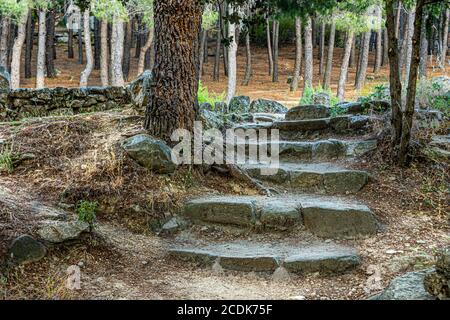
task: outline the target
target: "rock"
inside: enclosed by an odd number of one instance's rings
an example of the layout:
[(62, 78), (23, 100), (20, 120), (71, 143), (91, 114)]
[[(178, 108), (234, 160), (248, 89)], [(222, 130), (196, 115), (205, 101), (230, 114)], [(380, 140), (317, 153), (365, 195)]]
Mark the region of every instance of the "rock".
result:
[(180, 217), (172, 217), (170, 220), (163, 224), (159, 233), (159, 235), (171, 235), (175, 233), (185, 226), (187, 222), (183, 221)]
[(427, 292), (433, 296), (440, 300), (450, 300), (450, 279), (445, 277), (444, 275), (438, 272), (432, 272), (425, 275), (424, 282), (424, 286)]
[(141, 109), (148, 105), (147, 99), (149, 96), (149, 92), (151, 87), (152, 75), (151, 71), (146, 70), (125, 88), (130, 92), (132, 100), (135, 106)]
[(276, 269), (272, 276), (272, 280), (275, 282), (288, 282), (292, 279), (291, 278), (288, 271), (284, 267), (280, 267)]
[(286, 116), (286, 120), (302, 120), (319, 119), (328, 118), (330, 115), (330, 109), (324, 105), (305, 105), (301, 106), (298, 106), (291, 109), (287, 112)]
[(208, 111), (214, 111), (214, 107), (209, 103), (208, 102), (204, 102), (199, 105), (200, 112), (205, 111), (205, 110)]
[(147, 134), (140, 134), (126, 140), (122, 143), (122, 147), (132, 159), (133, 159), (139, 164), (154, 172), (162, 174), (169, 174), (174, 172), (176, 168), (176, 164), (172, 161), (171, 150), (163, 141), (155, 139)]
[(211, 129), (213, 128), (221, 130), (225, 129), (225, 123), (223, 115), (214, 111), (212, 111), (205, 109), (201, 109), (199, 113), (200, 121), (202, 122), (204, 129)]
[(359, 191), (367, 184), (368, 180), (368, 176), (367, 172), (363, 171), (353, 170), (341, 170), (343, 171), (328, 172), (324, 173), (324, 187), (327, 192), (332, 193), (355, 193)]
[(299, 208), (294, 204), (285, 201), (274, 200), (270, 202), (265, 204), (261, 210), (260, 219), (261, 223), (266, 227), (284, 230), (290, 229), (301, 223), (301, 217)]
[(249, 110), (249, 112), (256, 113), (286, 113), (289, 109), (283, 105), (282, 104), (275, 101), (263, 99), (257, 99), (251, 103)]
[(224, 102), (216, 102), (214, 108), (215, 111), (219, 113), (227, 113), (228, 111), (228, 107), (226, 103)]
[(313, 144), (312, 151), (312, 157), (315, 159), (336, 159), (345, 155), (346, 153), (347, 146), (341, 141), (331, 139), (326, 141), (320, 141)]
[(417, 254), (409, 256), (403, 256), (394, 258), (384, 264), (385, 267), (391, 272), (396, 273), (410, 271), (417, 271), (429, 268), (433, 265), (433, 257), (429, 255), (425, 254)]
[(435, 300), (435, 298), (426, 291), (424, 285), (424, 280), (426, 275), (433, 272), (432, 268), (424, 271), (410, 272), (403, 275), (394, 279), (388, 287), (380, 294), (369, 299), (371, 300)]
[(229, 104), (228, 108), (228, 112), (235, 113), (248, 113), (250, 109), (250, 98), (247, 96), (237, 96), (232, 98)]
[(59, 244), (67, 241), (74, 240), (78, 240), (85, 233), (89, 232), (90, 228), (89, 224), (84, 222), (79, 221), (75, 221), (69, 222), (62, 221), (46, 225), (38, 230), (37, 232), (42, 240), (46, 241), (53, 244)]
[(450, 247), (447, 247), (439, 252), (437, 255), (436, 270), (440, 273), (442, 273), (445, 277), (450, 278)]
[(318, 105), (323, 105), (329, 107), (330, 107), (330, 104), (331, 98), (329, 94), (325, 92), (321, 92), (319, 93), (315, 93), (312, 98), (313, 100), (313, 104)]
[(10, 76), (7, 70), (2, 66), (0, 66), (0, 91), (2, 90), (9, 91), (10, 87)]
[(9, 249), (8, 254), (10, 261), (14, 265), (18, 265), (25, 264), (38, 261), (45, 256), (47, 251), (45, 246), (41, 243), (36, 240), (32, 237), (28, 235), (22, 235), (15, 239), (12, 243)]

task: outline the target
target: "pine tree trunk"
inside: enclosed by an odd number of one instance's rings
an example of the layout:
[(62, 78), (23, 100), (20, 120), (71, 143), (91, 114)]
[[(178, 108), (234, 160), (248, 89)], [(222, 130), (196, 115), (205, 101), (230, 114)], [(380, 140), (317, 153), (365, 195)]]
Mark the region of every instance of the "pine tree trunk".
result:
[(10, 73), (10, 69), (12, 57), (12, 50), (16, 34), (17, 28), (16, 24), (11, 23), (9, 28), (10, 28), (9, 32), (7, 49), (7, 68)]
[(139, 56), (138, 67), (138, 75), (142, 74), (144, 72), (145, 66), (145, 58), (147, 53), (151, 47), (154, 39), (154, 29), (153, 27), (149, 27), (147, 38), (143, 46), (140, 47), (141, 52)]
[(124, 79), (128, 82), (130, 70), (131, 56), (131, 42), (132, 34), (131, 23), (129, 22), (125, 24), (125, 33), (124, 44), (123, 61), (122, 66)]
[(34, 31), (34, 21), (32, 13), (29, 13), (28, 16), (26, 30), (26, 36), (25, 55), (25, 59), (24, 63), (25, 71), (25, 78), (30, 79), (32, 76), (31, 64), (32, 56), (33, 43)]
[(250, 34), (248, 30), (247, 30), (245, 38), (246, 50), (246, 67), (245, 76), (242, 84), (247, 87), (249, 83), (252, 75), (252, 57), (250, 39)]
[(322, 22), (321, 27), (320, 35), (319, 52), (319, 57), (320, 63), (319, 69), (319, 73), (322, 77), (324, 74), (325, 54), (325, 38), (326, 26), (324, 22)]
[(94, 69), (96, 70), (100, 70), (100, 57), (101, 53), (100, 48), (101, 44), (100, 43), (101, 39), (100, 38), (100, 22), (98, 18), (95, 18), (94, 35)]
[(9, 36), (10, 22), (9, 18), (2, 16), (1, 25), (0, 47), (0, 66), (7, 67), (8, 51), (8, 42)]
[(408, 17), (408, 33), (406, 50), (405, 67), (405, 83), (407, 83), (408, 82), (411, 64), (411, 60), (413, 47), (413, 43), (412, 43), (414, 31), (415, 12), (415, 8), (411, 8)]
[(136, 41), (135, 54), (135, 58), (138, 59), (140, 58), (142, 43), (142, 33), (144, 33), (142, 22), (142, 18), (140, 17), (138, 17), (137, 22), (137, 28)]
[(274, 82), (278, 82), (279, 80), (279, 21), (274, 21), (273, 24), (273, 68), (272, 81)]
[(36, 85), (36, 89), (41, 89), (45, 87), (45, 63), (46, 57), (45, 53), (46, 49), (46, 11), (39, 11), (39, 28), (38, 45), (37, 62)]
[(26, 26), (28, 18), (28, 10), (25, 11), (18, 22), (18, 27), (17, 36), (14, 43), (12, 50), (11, 72), (11, 76), (10, 89), (18, 89), (20, 86), (20, 70), (21, 54), (26, 35)]
[(441, 60), (440, 58), (441, 63), (440, 67), (444, 69), (446, 67), (447, 59), (448, 42), (449, 30), (450, 13), (450, 9), (447, 9), (444, 14), (443, 32), (442, 51), (441, 56)]
[(421, 38), (420, 58), (419, 69), (419, 77), (427, 77), (428, 55), (428, 50), (427, 25), (428, 15), (426, 11), (425, 11), (423, 15), (422, 23)]
[(389, 63), (388, 62), (389, 57), (388, 56), (388, 48), (389, 50), (388, 41), (388, 34), (387, 29), (384, 29), (383, 32), (383, 38), (384, 36), (383, 43), (383, 54), (382, 65), (384, 66)]
[(124, 46), (124, 22), (116, 16), (113, 20), (113, 38), (115, 39), (114, 44), (112, 48), (112, 57), (111, 61), (112, 73), (113, 74), (112, 79), (112, 86), (118, 86), (116, 87), (124, 86), (125, 80), (124, 82), (122, 66)]
[(356, 83), (356, 89), (359, 90), (364, 86), (366, 77), (368, 64), (369, 54), (369, 48), (371, 33), (371, 31), (365, 33), (364, 40), (361, 55), (361, 63), (359, 67), (358, 75)]
[(220, 23), (219, 25), (219, 29), (217, 32), (216, 43), (216, 47), (214, 63), (213, 80), (214, 81), (218, 82), (220, 79), (220, 63), (221, 43), (221, 34)]
[[(154, 5), (155, 23), (155, 64), (153, 70), (153, 87), (150, 92), (149, 103), (147, 108), (144, 126), (150, 134), (169, 142), (173, 132), (178, 129), (185, 129), (192, 132), (194, 127), (194, 122), (198, 105), (197, 97), (198, 89), (198, 34), (201, 26), (202, 14), (202, 6), (195, 0), (156, 0)], [(177, 17), (176, 21), (172, 17)]]
[(412, 40), (412, 45), (413, 49), (410, 63), (411, 65), (409, 69), (410, 70), (408, 82), (407, 95), (403, 120), (401, 142), (398, 156), (399, 164), (404, 165), (406, 164), (410, 143), (415, 106), (418, 72), (418, 68), (420, 61), (420, 42), (423, 19), (424, 5), (425, 0), (417, 0), (416, 13), (417, 15), (413, 26), (414, 32)]
[(402, 101), (401, 97), (402, 91), (402, 86), (399, 71), (399, 52), (398, 50), (399, 46), (398, 39), (396, 36), (396, 27), (395, 4), (395, 0), (385, 0), (386, 16), (386, 23), (388, 32), (389, 46), (390, 83), (390, 90), (392, 110), (391, 122), (392, 126), (392, 146), (394, 147), (399, 145), (401, 140), (402, 124), (402, 120), (403, 116), (402, 111)]
[(377, 37), (376, 46), (376, 56), (374, 68), (374, 73), (377, 74), (380, 72), (382, 63), (383, 55), (382, 41), (383, 33), (381, 26), (377, 31), (377, 34), (376, 39)]
[(92, 48), (91, 44), (90, 25), (89, 19), (90, 15), (90, 10), (86, 9), (84, 12), (83, 26), (84, 30), (84, 39), (86, 54), (86, 66), (84, 70), (81, 74), (80, 81), (80, 87), (87, 87), (89, 77), (93, 69), (94, 65)]
[(54, 63), (54, 48), (55, 26), (55, 11), (51, 10), (47, 12), (46, 29), (46, 54), (45, 52), (46, 58), (46, 74), (48, 78), (56, 78), (56, 71)]
[(203, 66), (205, 58), (205, 52), (206, 42), (207, 32), (206, 30), (202, 30), (201, 33), (201, 37), (199, 55), (199, 74), (200, 80), (203, 75)]
[(355, 66), (356, 62), (356, 35), (354, 35), (351, 49), (351, 53), (349, 67), (353, 68)]
[(290, 91), (293, 92), (297, 91), (298, 87), (301, 70), (301, 62), (303, 53), (302, 52), (302, 29), (301, 18), (296, 16), (295, 23), (296, 45), (296, 52), (294, 70), (292, 78), (291, 86), (290, 87)]
[(73, 30), (71, 29), (69, 29), (68, 34), (68, 57), (69, 59), (73, 59), (74, 57), (73, 40)]
[(78, 62), (79, 64), (83, 64), (83, 58), (84, 60), (83, 53), (83, 41), (82, 30), (81, 25), (78, 30)]
[[(334, 49), (335, 41), (336, 24), (335, 24), (334, 20), (331, 25), (329, 43), (328, 49), (327, 60), (326, 68), (323, 81), (324, 87), (326, 89), (330, 88), (332, 70), (333, 64)], [(350, 50), (351, 48), (351, 43), (350, 45)]]
[(272, 75), (274, 66), (273, 57), (272, 47), (271, 42), (272, 42), (271, 38), (270, 23), (269, 19), (266, 19), (266, 26), (267, 44), (268, 55), (269, 71), (269, 75)]
[[(231, 100), (236, 94), (237, 72), (237, 53), (236, 30), (236, 25), (233, 23), (228, 23), (228, 38), (231, 39), (228, 49), (228, 79), (227, 94), (226, 103), (229, 104)], [(233, 13), (233, 8), (229, 5), (229, 14), (232, 15)]]
[(103, 20), (101, 21), (100, 30), (100, 42), (101, 40), (100, 47), (101, 45), (100, 52), (100, 74), (102, 85), (103, 86), (108, 86), (109, 84), (109, 61), (108, 56), (109, 58), (108, 39), (108, 24), (107, 20)]
[(345, 95), (345, 86), (347, 78), (348, 70), (353, 42), (354, 44), (354, 32), (350, 31), (347, 36), (347, 38), (344, 50), (344, 54), (342, 63), (341, 68), (340, 78), (339, 79), (337, 92), (337, 96), (339, 100), (343, 100)]
[(304, 93), (307, 88), (312, 88), (313, 78), (313, 49), (312, 26), (312, 22), (311, 17), (306, 18), (305, 33), (305, 53), (304, 66), (305, 64), (304, 71)]

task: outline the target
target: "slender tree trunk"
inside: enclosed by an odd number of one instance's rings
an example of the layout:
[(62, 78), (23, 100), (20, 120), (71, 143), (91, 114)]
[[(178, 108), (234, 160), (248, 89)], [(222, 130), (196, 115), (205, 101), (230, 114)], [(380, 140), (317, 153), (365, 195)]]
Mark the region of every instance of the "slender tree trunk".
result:
[(273, 66), (272, 81), (274, 82), (278, 82), (279, 80), (279, 21), (274, 21), (273, 24), (274, 24), (273, 31)]
[(291, 85), (289, 90), (293, 92), (297, 91), (298, 87), (301, 70), (301, 62), (303, 53), (302, 52), (302, 29), (301, 18), (296, 16), (295, 23), (296, 45), (296, 52), (294, 70)]
[(411, 60), (413, 47), (413, 43), (412, 43), (414, 31), (415, 12), (415, 8), (411, 8), (408, 17), (408, 32), (407, 43), (405, 71), (405, 83), (407, 83), (408, 82), (411, 64)]
[(7, 49), (8, 47), (7, 54), (7, 68), (10, 73), (11, 62), (12, 58), (12, 49), (16, 35), (17, 28), (16, 24), (11, 23), (10, 26), (9, 34), (8, 38), (8, 42)]
[(152, 45), (154, 37), (154, 29), (153, 27), (149, 27), (149, 32), (146, 40), (143, 46), (141, 46), (141, 52), (139, 57), (138, 66), (138, 75), (142, 74), (144, 72), (145, 66), (145, 57), (147, 52), (148, 52)]
[(352, 48), (352, 46), (354, 42), (354, 32), (350, 31), (347, 36), (347, 38), (344, 51), (344, 55), (341, 67), (341, 71), (339, 80), (338, 84), (337, 95), (340, 101), (344, 99), (345, 91), (345, 86), (347, 78), (348, 70)]
[[(332, 69), (333, 63), (334, 50), (336, 25), (334, 21), (333, 21), (331, 25), (329, 43), (328, 49), (327, 60), (326, 68), (323, 81), (324, 87), (326, 89), (330, 88), (331, 78)], [(350, 45), (350, 50), (351, 48), (351, 43)], [(347, 68), (348, 70), (348, 65)]]
[[(169, 142), (173, 132), (178, 129), (185, 129), (192, 132), (194, 127), (194, 122), (198, 105), (197, 97), (198, 89), (198, 70), (197, 66), (198, 52), (198, 34), (201, 26), (202, 14), (202, 6), (195, 0), (156, 0), (154, 5), (155, 19), (155, 65), (153, 69), (153, 90), (150, 91), (149, 104), (147, 108), (144, 127), (154, 136)], [(176, 21), (172, 17), (177, 17)]]
[(32, 57), (33, 42), (34, 30), (34, 22), (32, 13), (28, 13), (28, 18), (26, 30), (26, 36), (25, 57), (24, 65), (25, 69), (25, 78), (28, 78), (27, 79), (32, 77), (31, 63)]
[(410, 144), (412, 127), (414, 114), (416, 95), (418, 71), (418, 67), (420, 62), (420, 41), (425, 0), (417, 0), (416, 16), (413, 28), (414, 30), (414, 34), (412, 40), (413, 51), (410, 63), (411, 64), (410, 69), (405, 110), (403, 120), (401, 142), (398, 156), (399, 158), (399, 164), (404, 165), (406, 164), (406, 162)]
[(89, 77), (93, 69), (94, 65), (92, 48), (91, 44), (90, 25), (89, 19), (90, 15), (90, 11), (91, 10), (87, 9), (84, 12), (83, 26), (84, 28), (84, 39), (86, 54), (86, 62), (87, 60), (86, 66), (84, 70), (81, 74), (80, 83), (80, 87), (87, 87)]
[(18, 27), (17, 36), (14, 43), (12, 50), (11, 72), (11, 76), (10, 89), (18, 89), (20, 86), (20, 70), (21, 54), (26, 35), (26, 27), (28, 16), (28, 10), (25, 11), (18, 22)]
[(267, 44), (268, 55), (269, 69), (269, 75), (272, 75), (273, 70), (274, 66), (272, 50), (271, 39), (270, 23), (269, 19), (266, 19), (266, 26)]
[(68, 34), (68, 57), (69, 59), (73, 59), (74, 57), (73, 40), (73, 30), (71, 29), (69, 29)]
[(383, 55), (382, 64), (383, 66), (387, 64), (388, 64), (388, 58), (389, 60), (388, 53), (389, 49), (388, 42), (388, 34), (387, 29), (384, 29), (383, 34), (384, 39), (383, 42)]
[(425, 9), (422, 20), (421, 41), (420, 56), (421, 56), (420, 60), (419, 69), (419, 75), (422, 79), (422, 77), (427, 77), (428, 55), (428, 45), (427, 28), (426, 28), (428, 16), (428, 15)]
[(206, 30), (202, 30), (201, 33), (201, 37), (199, 55), (199, 74), (200, 80), (203, 75), (203, 66), (205, 58), (205, 52), (206, 42), (207, 32)]
[(358, 75), (356, 83), (356, 89), (359, 90), (364, 86), (366, 76), (367, 72), (368, 63), (369, 55), (369, 47), (371, 34), (371, 30), (365, 34), (364, 39), (361, 55), (361, 63), (359, 67)]
[(123, 59), (122, 66), (124, 79), (128, 81), (129, 77), (130, 70), (131, 56), (131, 42), (132, 34), (131, 23), (129, 22), (125, 24), (125, 31), (124, 46)]
[(392, 144), (394, 147), (399, 145), (401, 140), (402, 124), (402, 120), (403, 116), (402, 111), (402, 101), (401, 97), (402, 91), (402, 86), (399, 71), (399, 62), (398, 39), (396, 36), (396, 27), (395, 4), (395, 0), (385, 0), (386, 16), (386, 23), (388, 32), (389, 44), (389, 54), (390, 76), (390, 90), (392, 110), (391, 122), (392, 124)]
[(311, 17), (306, 18), (305, 33), (305, 59), (304, 66), (305, 64), (304, 71), (305, 75), (304, 76), (304, 93), (307, 88), (312, 88), (313, 78), (313, 49), (312, 26), (312, 22)]
[(252, 56), (250, 40), (250, 35), (249, 30), (247, 30), (245, 38), (246, 48), (246, 67), (245, 76), (242, 84), (247, 87), (249, 83), (252, 75)]
[(400, 31), (400, 23), (402, 14), (402, 9), (403, 7), (401, 1), (398, 1), (397, 5), (395, 21), (395, 36), (398, 40), (399, 39)]
[(83, 64), (83, 41), (82, 30), (81, 25), (78, 30), (78, 62), (79, 64)]
[(2, 15), (1, 26), (0, 49), (0, 66), (4, 66), (5, 68), (7, 67), (8, 51), (8, 43), (9, 35), (10, 23), (10, 19)]
[(352, 44), (351, 51), (350, 62), (349, 67), (353, 68), (355, 66), (356, 62), (356, 35), (354, 35)]
[(219, 24), (219, 29), (217, 33), (216, 42), (216, 47), (214, 64), (213, 79), (216, 83), (217, 82), (220, 80), (220, 63), (221, 43), (221, 33), (220, 22)]
[(377, 31), (377, 37), (376, 35), (377, 40), (376, 45), (376, 56), (374, 68), (374, 73), (377, 74), (380, 72), (382, 63), (383, 55), (382, 41), (383, 33), (381, 26)]
[(55, 14), (54, 10), (47, 11), (46, 30), (46, 54), (45, 52), (46, 60), (46, 74), (48, 78), (56, 78), (56, 71), (54, 63), (54, 48), (55, 26)]
[(108, 24), (107, 20), (103, 20), (101, 21), (100, 32), (100, 42), (101, 40), (100, 46), (101, 46), (100, 50), (101, 54), (100, 59), (100, 74), (102, 85), (103, 86), (108, 86), (109, 84), (109, 69), (108, 67), (109, 63), (108, 36)]
[(321, 24), (320, 38), (319, 49), (319, 56), (320, 64), (319, 69), (319, 73), (322, 77), (324, 74), (325, 54), (325, 39), (326, 25), (323, 21)]
[(140, 58), (142, 42), (142, 33), (144, 33), (144, 28), (142, 24), (142, 20), (141, 17), (138, 17), (137, 22), (136, 42), (135, 53), (135, 58), (138, 59)]
[(440, 61), (441, 63), (440, 67), (443, 69), (445, 68), (447, 61), (448, 40), (449, 32), (450, 11), (450, 9), (447, 9), (444, 14), (443, 33), (442, 50), (441, 57)]
[[(228, 23), (228, 38), (231, 39), (228, 49), (228, 85), (226, 101), (228, 105), (236, 93), (237, 73), (237, 54), (236, 31), (236, 25), (233, 23)], [(229, 14), (232, 15), (234, 13), (233, 8), (229, 5)]]
[(101, 42), (100, 35), (100, 22), (98, 18), (95, 18), (94, 37), (94, 69), (99, 71), (101, 66), (100, 61), (101, 50), (100, 48), (101, 44), (99, 43)]
[(112, 82), (112, 86), (123, 86), (125, 82), (123, 76), (122, 63), (123, 59), (124, 43), (124, 23), (120, 18), (115, 17), (113, 21), (113, 33), (115, 40), (115, 46), (111, 48), (113, 52), (111, 61), (112, 63), (112, 75), (113, 73)]
[(36, 89), (41, 89), (45, 87), (45, 54), (46, 48), (45, 44), (46, 40), (46, 11), (39, 11), (39, 32), (38, 43), (37, 64), (36, 85)]

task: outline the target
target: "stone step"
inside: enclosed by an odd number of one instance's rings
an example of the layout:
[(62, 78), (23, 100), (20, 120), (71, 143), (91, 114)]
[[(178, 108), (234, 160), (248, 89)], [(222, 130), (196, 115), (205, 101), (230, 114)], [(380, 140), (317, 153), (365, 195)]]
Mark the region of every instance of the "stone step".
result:
[(327, 139), (329, 140), (309, 141), (272, 141), (268, 140), (264, 141), (248, 141), (238, 142), (238, 146), (245, 146), (247, 156), (250, 150), (260, 150), (264, 145), (267, 149), (270, 156), (274, 147), (279, 150), (279, 159), (288, 162), (300, 160), (306, 161), (339, 159), (349, 157), (359, 157), (377, 148), (377, 140), (349, 140)]
[(371, 210), (366, 206), (356, 202), (346, 201), (333, 197), (329, 197), (305, 195), (297, 195), (293, 196), (274, 197), (252, 196), (219, 196), (194, 199), (186, 203), (183, 214), (195, 224), (208, 224), (249, 228), (257, 228), (267, 231), (289, 231), (299, 226), (303, 226), (317, 236), (331, 238), (355, 237), (375, 234), (378, 228), (378, 224)]
[(185, 261), (192, 262), (205, 267), (209, 267), (218, 262), (223, 269), (246, 272), (274, 272), (277, 268), (282, 266), (292, 273), (297, 274), (319, 273), (324, 274), (341, 274), (352, 270), (359, 266), (360, 262), (360, 258), (356, 250), (346, 247), (330, 244), (323, 243), (304, 245), (287, 245), (276, 243), (267, 243), (244, 241), (237, 241), (228, 243), (183, 245), (172, 247), (169, 251), (169, 257)]
[(248, 164), (241, 166), (250, 176), (258, 180), (268, 182), (278, 186), (294, 189), (297, 191), (333, 194), (338, 194), (355, 193), (361, 190), (368, 182), (368, 173), (364, 171), (343, 168), (334, 164), (328, 163), (304, 163), (300, 164), (280, 162), (278, 170), (274, 169), (273, 172), (264, 172), (267, 168), (267, 164)]

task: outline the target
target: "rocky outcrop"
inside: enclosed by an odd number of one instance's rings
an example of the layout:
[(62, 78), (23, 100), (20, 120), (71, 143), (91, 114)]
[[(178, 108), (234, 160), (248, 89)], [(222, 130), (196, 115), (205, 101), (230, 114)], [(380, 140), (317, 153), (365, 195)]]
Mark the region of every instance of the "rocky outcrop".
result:
[(63, 221), (59, 221), (52, 223), (50, 223), (40, 228), (37, 232), (41, 239), (46, 242), (53, 244), (60, 244), (68, 241), (75, 240), (79, 240), (83, 233), (88, 233), (90, 229), (89, 224), (84, 222), (78, 221), (73, 221), (69, 222)]
[(276, 101), (264, 99), (258, 99), (251, 102), (249, 112), (254, 113), (285, 113), (288, 111), (287, 107)]
[(317, 119), (326, 118), (330, 117), (330, 110), (327, 106), (323, 105), (301, 105), (303, 106), (298, 106), (291, 109), (287, 112), (286, 116), (286, 120), (304, 120)]
[(122, 143), (122, 147), (132, 159), (133, 159), (139, 164), (154, 172), (162, 174), (169, 174), (174, 172), (176, 168), (175, 164), (172, 160), (171, 153), (171, 149), (163, 142), (145, 134), (140, 134), (126, 140)]

